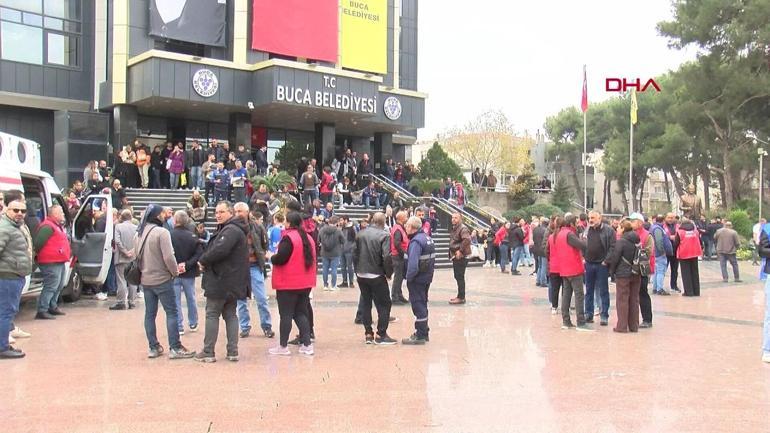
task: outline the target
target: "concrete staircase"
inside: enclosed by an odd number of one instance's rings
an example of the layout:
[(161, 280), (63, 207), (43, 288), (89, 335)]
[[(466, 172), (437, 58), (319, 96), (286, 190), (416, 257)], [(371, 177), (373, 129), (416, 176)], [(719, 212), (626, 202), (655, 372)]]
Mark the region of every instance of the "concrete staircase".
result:
[[(174, 211), (186, 209), (186, 204), (192, 192), (187, 190), (141, 189), (126, 189), (129, 203), (133, 208), (137, 217), (143, 212), (150, 203), (173, 207)], [(451, 268), (452, 264), (448, 257), (449, 239), (449, 233), (447, 229), (442, 227), (437, 229), (432, 237), (436, 246), (437, 258), (436, 267), (442, 269)], [(343, 209), (336, 209), (335, 213), (339, 216), (346, 216), (356, 221), (369, 215), (374, 210), (366, 209), (362, 206), (347, 206)], [(213, 210), (209, 209), (206, 222), (206, 227), (212, 234), (216, 229), (216, 223), (213, 216)], [(481, 262), (469, 263), (469, 266), (482, 266)], [(318, 271), (321, 271), (319, 259)]]

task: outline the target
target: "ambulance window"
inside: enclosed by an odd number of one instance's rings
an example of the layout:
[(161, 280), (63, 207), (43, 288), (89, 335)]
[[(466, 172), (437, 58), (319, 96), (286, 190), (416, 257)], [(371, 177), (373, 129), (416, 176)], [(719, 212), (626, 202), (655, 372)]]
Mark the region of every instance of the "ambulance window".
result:
[(17, 148), (17, 153), (19, 162), (24, 163), (26, 160), (26, 148), (23, 142), (19, 140)]
[(36, 231), (38, 225), (45, 219), (46, 215), (45, 202), (42, 195), (42, 186), (39, 180), (32, 178), (22, 176), (22, 183), (26, 201), (27, 209), (27, 214), (25, 218), (25, 222), (32, 233)]

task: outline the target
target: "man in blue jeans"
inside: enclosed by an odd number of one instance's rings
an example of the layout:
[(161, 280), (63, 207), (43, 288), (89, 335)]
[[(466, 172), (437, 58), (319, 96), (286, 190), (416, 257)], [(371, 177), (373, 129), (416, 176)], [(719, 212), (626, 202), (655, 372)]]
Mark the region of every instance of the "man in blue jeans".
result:
[[(268, 338), (273, 338), (275, 334), (272, 329), (271, 316), (268, 306), (265, 285), (265, 274), (266, 262), (265, 255), (268, 247), (267, 233), (263, 226), (263, 214), (256, 210), (250, 214), (248, 204), (240, 202), (235, 204), (234, 209), (235, 217), (243, 219), (249, 227), (249, 232), (246, 238), (249, 249), (249, 268), (251, 289), (252, 295), (256, 303), (260, 318), (260, 325), (264, 335)], [(248, 299), (237, 300), (240, 334), (240, 338), (248, 338), (251, 329), (250, 315), (248, 308)]]
[(603, 222), (601, 213), (597, 211), (591, 211), (588, 216), (589, 220), (588, 227), (583, 233), (587, 246), (585, 254), (585, 272), (586, 294), (584, 303), (585, 307), (585, 319), (587, 323), (593, 323), (594, 309), (594, 294), (597, 289), (601, 299), (600, 326), (607, 326), (609, 317), (609, 307), (610, 303), (608, 281), (609, 275), (607, 261), (614, 248), (616, 237), (614, 230), (607, 224)]
[(64, 280), (65, 272), (65, 265), (69, 262), (71, 253), (70, 248), (70, 241), (67, 236), (63, 225), (66, 221), (63, 209), (58, 205), (54, 205), (49, 208), (47, 217), (38, 227), (33, 241), (37, 256), (37, 261), (43, 275), (43, 288), (38, 299), (38, 311), (35, 319), (54, 319), (58, 316), (66, 314), (58, 308), (58, 301), (61, 291), (66, 284)]
[(188, 309), (188, 322), (190, 331), (195, 333), (198, 329), (198, 319), (197, 304), (195, 294), (195, 280), (198, 269), (198, 260), (204, 250), (198, 237), (187, 228), (190, 220), (186, 212), (179, 210), (174, 215), (174, 228), (170, 233), (176, 261), (182, 266), (181, 272), (174, 280), (173, 286), (178, 314), (178, 329), (180, 335), (184, 335), (184, 317), (181, 299), (184, 292)]
[(0, 359), (17, 359), (25, 356), (25, 352), (13, 348), (9, 343), (9, 334), (13, 327), (13, 320), (19, 310), (20, 297), (25, 283), (25, 277), (32, 272), (33, 264), (33, 245), (30, 233), (24, 221), (27, 210), (23, 194), (18, 191), (10, 191), (5, 194), (7, 205), (4, 214), (0, 216)]
[(653, 294), (667, 296), (671, 294), (664, 289), (664, 283), (665, 275), (668, 264), (668, 256), (674, 255), (673, 246), (664, 226), (665, 218), (663, 215), (657, 215), (653, 225), (650, 230), (654, 240), (655, 268), (655, 272), (653, 278)]
[(514, 275), (522, 275), (518, 270), (518, 265), (521, 258), (522, 260), (524, 253), (524, 242), (525, 234), (523, 228), (525, 222), (524, 218), (511, 223), (511, 228), (508, 235), (511, 251), (512, 251), (511, 274)]

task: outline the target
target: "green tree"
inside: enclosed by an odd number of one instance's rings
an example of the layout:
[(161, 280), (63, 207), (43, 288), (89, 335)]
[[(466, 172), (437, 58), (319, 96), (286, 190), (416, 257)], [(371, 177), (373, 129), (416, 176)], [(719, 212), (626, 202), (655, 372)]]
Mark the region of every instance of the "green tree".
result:
[(511, 200), (511, 204), (514, 209), (518, 209), (532, 205), (535, 201), (535, 195), (532, 190), (535, 186), (538, 180), (531, 166), (526, 167), (523, 173), (516, 177), (515, 181), (509, 184), (508, 189), (508, 194)]
[(466, 182), (461, 169), (459, 165), (453, 160), (449, 156), (441, 147), (437, 141), (432, 146), (427, 152), (426, 157), (421, 160), (418, 166), (419, 172), (418, 176), (423, 179), (434, 179), (438, 178), (443, 180), (449, 177), (454, 180), (458, 180), (465, 184)]
[(562, 110), (557, 114), (546, 119), (545, 128), (547, 134), (554, 144), (549, 150), (548, 159), (566, 165), (573, 184), (582, 197), (583, 193), (580, 180), (579, 173), (582, 173), (582, 167), (578, 164), (582, 159), (582, 127), (583, 125), (581, 113), (574, 107), (570, 107)]
[(567, 180), (563, 177), (560, 177), (557, 182), (551, 194), (551, 204), (556, 207), (565, 211), (566, 211), (572, 208), (571, 202), (574, 196), (572, 190), (569, 185)]

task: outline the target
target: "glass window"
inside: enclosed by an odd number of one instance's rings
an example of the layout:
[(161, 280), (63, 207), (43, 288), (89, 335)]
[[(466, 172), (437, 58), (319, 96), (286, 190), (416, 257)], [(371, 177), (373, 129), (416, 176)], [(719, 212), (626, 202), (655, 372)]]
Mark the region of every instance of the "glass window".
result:
[(48, 15), (62, 18), (75, 19), (80, 19), (80, 0), (45, 0), (45, 14)]
[(42, 26), (43, 20), (41, 15), (34, 14), (28, 13), (23, 13), (23, 22), (30, 25), (37, 26)]
[(16, 9), (38, 13), (42, 13), (42, 4), (41, 0), (0, 0), (0, 6), (5, 6)]
[(47, 59), (48, 63), (69, 66), (77, 66), (77, 49), (78, 41), (76, 37), (52, 33), (48, 33), (47, 38), (48, 44)]
[(36, 64), (42, 64), (43, 60), (43, 29), (10, 22), (0, 22), (0, 55), (3, 59)]
[(0, 8), (0, 19), (17, 22), (22, 22), (22, 13), (18, 11), (4, 8)]
[(64, 29), (64, 24), (63, 20), (55, 18), (45, 17), (44, 20), (44, 24), (46, 28), (63, 31), (62, 30)]

